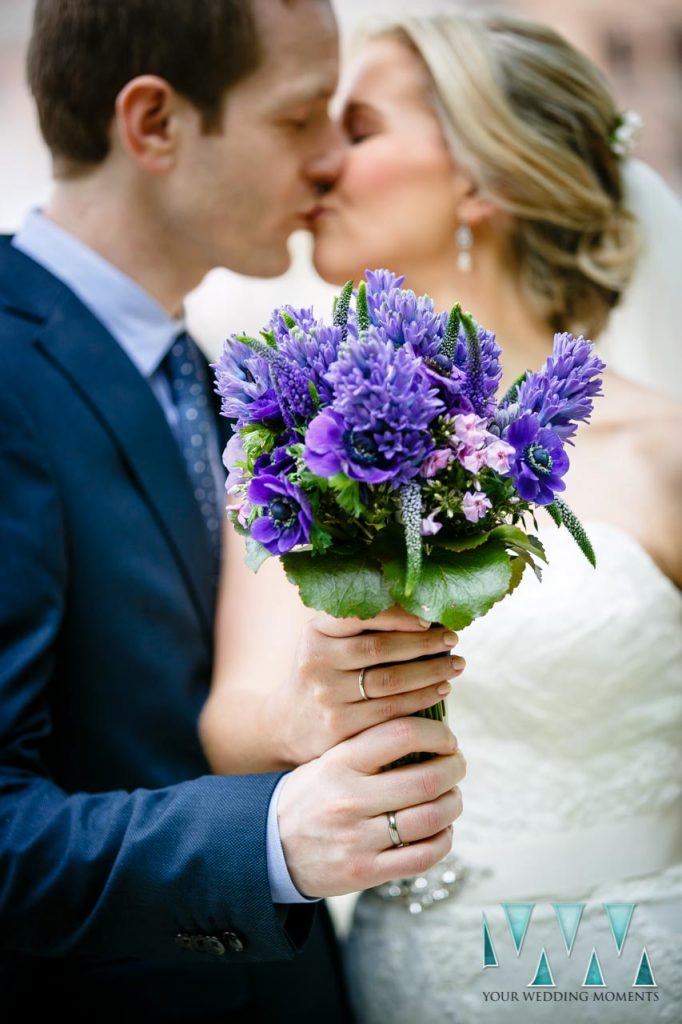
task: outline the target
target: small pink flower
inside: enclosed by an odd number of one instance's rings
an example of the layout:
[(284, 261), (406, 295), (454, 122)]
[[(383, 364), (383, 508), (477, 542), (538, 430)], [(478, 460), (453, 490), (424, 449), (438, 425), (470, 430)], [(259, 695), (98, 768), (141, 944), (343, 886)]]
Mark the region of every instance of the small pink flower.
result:
[(437, 449), (427, 457), (422, 465), (420, 472), (422, 476), (428, 478), (433, 477), (441, 470), (446, 467), (453, 458), (453, 452), (449, 449)]
[(496, 439), (484, 449), (485, 463), (488, 467), (502, 474), (509, 472), (509, 459), (515, 453), (515, 449), (508, 443), (500, 439)]
[(463, 445), (457, 453), (457, 458), (466, 469), (473, 474), (477, 474), (485, 464), (485, 449), (475, 449), (470, 446)]
[(465, 492), (462, 503), (462, 508), (465, 518), (474, 524), (484, 517), (492, 505), (485, 492), (481, 491), (475, 492)]
[(237, 518), (240, 525), (247, 530), (248, 527), (248, 519), (253, 507), (252, 503), (246, 498), (237, 506)]
[(422, 519), (421, 530), (421, 534), (424, 536), (430, 536), (434, 535), (442, 528), (442, 524), (434, 518), (437, 513), (434, 511), (427, 516), (426, 518)]
[(237, 431), (230, 438), (223, 452), (222, 459), (223, 464), (228, 471), (228, 475), (225, 484), (225, 489), (228, 494), (233, 493), (236, 488), (246, 482), (245, 470), (242, 467), (235, 464), (246, 460), (246, 454), (244, 449), (242, 439)]
[(457, 438), (464, 444), (475, 449), (479, 447), (486, 439), (488, 435), (487, 422), (483, 417), (479, 417), (474, 413), (469, 413), (465, 414), (457, 414), (454, 418), (454, 427)]

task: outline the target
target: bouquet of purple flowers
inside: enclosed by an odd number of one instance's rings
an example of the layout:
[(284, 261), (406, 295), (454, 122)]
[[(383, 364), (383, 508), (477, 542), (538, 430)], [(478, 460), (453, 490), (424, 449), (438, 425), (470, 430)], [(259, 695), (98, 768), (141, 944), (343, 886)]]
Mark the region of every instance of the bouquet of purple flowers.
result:
[(417, 616), (459, 630), (516, 588), (527, 565), (539, 576), (544, 547), (526, 528), (526, 516), (536, 525), (535, 508), (543, 505), (555, 521), (568, 529), (593, 565), (595, 557), (585, 531), (560, 496), (569, 462), (566, 450), (580, 421), (588, 421), (601, 386), (602, 363), (587, 340), (557, 333), (553, 353), (538, 372), (527, 372), (499, 399), (500, 350), (493, 336), (457, 305), (449, 312), (437, 313), (430, 298), (402, 288), (404, 279), (384, 270), (368, 271), (356, 291), (349, 281), (335, 301), (331, 324), (315, 318), (312, 309), (279, 308), (259, 339), (243, 335), (230, 336), (214, 369), (223, 413), (235, 426), (224, 455), (232, 523), (247, 537), (247, 561), (254, 571), (270, 555), (278, 555), (305, 605), (341, 617), (369, 618), (396, 603)]

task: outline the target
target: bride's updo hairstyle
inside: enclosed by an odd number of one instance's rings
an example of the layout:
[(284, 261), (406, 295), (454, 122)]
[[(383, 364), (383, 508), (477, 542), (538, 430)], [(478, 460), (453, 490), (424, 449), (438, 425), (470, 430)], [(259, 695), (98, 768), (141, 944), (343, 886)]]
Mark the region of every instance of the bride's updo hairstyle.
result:
[(554, 331), (567, 330), (596, 337), (632, 274), (640, 245), (635, 219), (624, 207), (621, 159), (610, 148), (618, 113), (606, 82), (594, 65), (551, 28), (508, 14), (490, 13), (475, 15), (458, 12), (430, 17), (400, 19), (374, 33), (372, 37), (395, 36), (412, 47), (424, 62), (432, 80), (435, 107), (454, 160), (473, 179), (482, 193), (512, 217), (510, 241), (523, 286), (537, 311)]

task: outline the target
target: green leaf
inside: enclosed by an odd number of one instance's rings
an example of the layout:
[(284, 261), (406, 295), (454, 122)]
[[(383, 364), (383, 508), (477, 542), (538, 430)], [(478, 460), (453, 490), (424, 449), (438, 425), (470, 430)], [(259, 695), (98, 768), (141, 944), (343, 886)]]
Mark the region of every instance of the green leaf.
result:
[(277, 350), (277, 344), (275, 336), (272, 330), (264, 330), (260, 332), (260, 333), (263, 338), (268, 345), (273, 349)]
[(298, 587), (301, 599), (306, 606), (323, 611), (340, 618), (355, 617), (367, 620), (389, 607), (393, 601), (383, 577), (379, 563), (369, 555), (352, 556), (346, 557), (338, 553), (314, 556), (307, 552), (287, 554), (281, 558), (288, 579)]
[(309, 378), (308, 383), (309, 392), (314, 405), (318, 409), (320, 405), (319, 393), (316, 386), (313, 381)]
[(351, 480), (342, 473), (339, 473), (327, 479), (328, 483), (335, 493), (335, 498), (339, 506), (344, 510), (356, 518), (361, 516), (365, 508), (360, 499), (360, 486), (359, 481)]
[(453, 552), (440, 550), (423, 559), (420, 580), (409, 598), (405, 593), (405, 566), (403, 561), (395, 559), (384, 561), (383, 569), (391, 596), (408, 611), (454, 629), (464, 628), (476, 618), (485, 614), (493, 605), (507, 594), (512, 578), (510, 559), (502, 543), (492, 541), (471, 551)]
[(260, 543), (250, 536), (247, 537), (246, 545), (245, 563), (255, 574), (266, 559), (272, 556), (270, 552)]
[(264, 426), (254, 424), (244, 428), (241, 433), (242, 440), (248, 463), (252, 467), (254, 462), (263, 454), (272, 451), (275, 445), (276, 437), (270, 429)]
[(320, 553), (325, 551), (333, 544), (333, 539), (331, 535), (317, 524), (313, 524), (311, 531), (310, 540), (314, 551)]
[(527, 565), (532, 563), (532, 558), (525, 552), (511, 558), (511, 578), (507, 594), (511, 594), (515, 590), (520, 583)]
[(296, 321), (286, 310), (280, 309), (279, 313), (283, 320), (289, 330), (296, 326)]
[(474, 549), (485, 543), (489, 538), (491, 532), (487, 531), (483, 533), (466, 536), (449, 538), (436, 535), (430, 542), (433, 548), (443, 548), (449, 551), (453, 551), (457, 552)]
[(518, 398), (518, 391), (521, 385), (531, 371), (529, 370), (524, 370), (515, 380), (509, 388), (500, 402), (500, 407), (516, 402)]
[(529, 552), (547, 563), (545, 550), (540, 540), (532, 534), (528, 534), (517, 526), (504, 524), (493, 529), (489, 535), (491, 540), (500, 540), (507, 546), (518, 552)]
[(250, 535), (249, 530), (242, 526), (238, 519), (238, 510), (235, 508), (227, 508), (227, 514), (228, 518), (234, 529), (237, 534), (243, 537), (249, 537)]

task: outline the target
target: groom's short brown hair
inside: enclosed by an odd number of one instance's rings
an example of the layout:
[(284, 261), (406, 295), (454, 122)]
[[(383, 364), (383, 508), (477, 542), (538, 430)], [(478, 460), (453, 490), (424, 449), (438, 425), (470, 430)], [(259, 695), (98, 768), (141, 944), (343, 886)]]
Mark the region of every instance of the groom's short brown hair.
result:
[(163, 78), (200, 110), (205, 132), (219, 128), (226, 89), (258, 67), (259, 43), (251, 0), (36, 0), (27, 67), (29, 84), (36, 102), (42, 134), (55, 160), (68, 164), (99, 164), (109, 151), (108, 130), (114, 113), (116, 96), (127, 82), (141, 74), (154, 74)]

